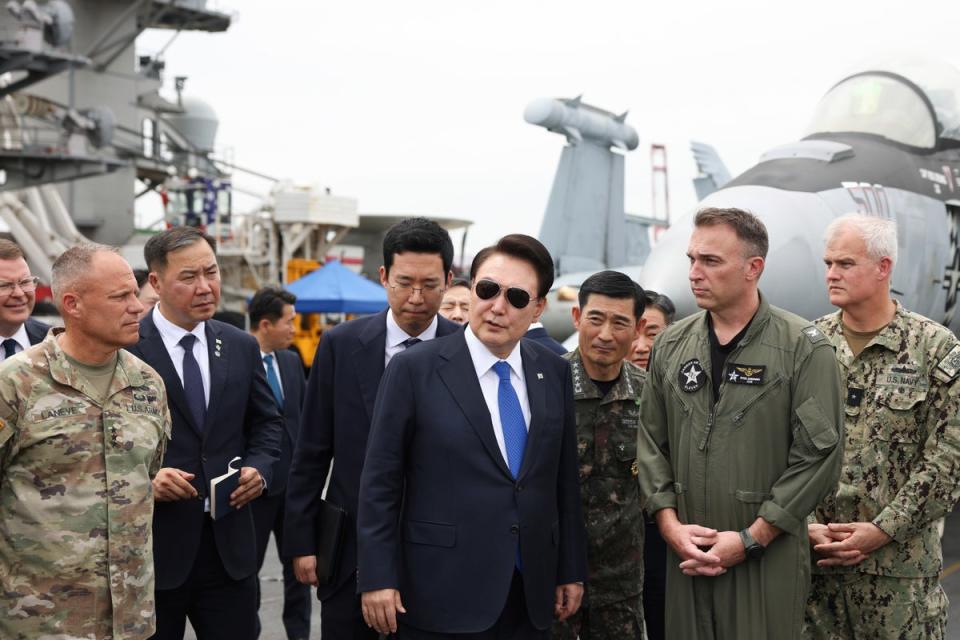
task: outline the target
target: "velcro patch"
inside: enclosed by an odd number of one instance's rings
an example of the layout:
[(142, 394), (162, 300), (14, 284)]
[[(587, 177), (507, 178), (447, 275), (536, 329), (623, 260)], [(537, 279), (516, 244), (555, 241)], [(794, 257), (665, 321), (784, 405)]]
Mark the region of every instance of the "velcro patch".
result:
[(752, 385), (762, 385), (764, 382), (766, 365), (748, 365), (733, 363), (727, 363), (725, 374), (728, 382), (735, 384)]
[(802, 330), (802, 333), (809, 339), (811, 343), (816, 344), (825, 340), (826, 340), (826, 336), (814, 325), (810, 325)]
[(940, 362), (936, 368), (950, 379), (955, 378), (960, 372), (960, 344), (954, 346), (951, 350)]

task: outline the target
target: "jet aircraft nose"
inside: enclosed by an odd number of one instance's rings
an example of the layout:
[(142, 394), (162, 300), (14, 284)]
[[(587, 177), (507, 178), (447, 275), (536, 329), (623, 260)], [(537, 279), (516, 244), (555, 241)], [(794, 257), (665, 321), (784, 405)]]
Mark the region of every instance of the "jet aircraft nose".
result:
[[(822, 231), (836, 217), (830, 206), (816, 193), (789, 191), (764, 186), (742, 185), (716, 191), (699, 203), (697, 210), (709, 207), (725, 208), (734, 207), (747, 210), (759, 217), (766, 226), (770, 244), (764, 272), (760, 279), (760, 289), (770, 303), (790, 310), (811, 320), (833, 310), (829, 302), (824, 281), (825, 269), (822, 261), (824, 244)], [(688, 279), (689, 261), (686, 255), (696, 209), (675, 222), (656, 244), (644, 265), (641, 285), (667, 295), (677, 304), (677, 319), (698, 311)]]

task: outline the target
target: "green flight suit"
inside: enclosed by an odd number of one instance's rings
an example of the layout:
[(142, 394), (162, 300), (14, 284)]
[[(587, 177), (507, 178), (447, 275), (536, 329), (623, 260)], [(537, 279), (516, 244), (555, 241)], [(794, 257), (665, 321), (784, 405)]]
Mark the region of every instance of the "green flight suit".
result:
[(739, 345), (727, 356), (718, 402), (714, 405), (710, 378), (711, 362), (706, 311), (679, 321), (658, 337), (641, 399), (638, 450), (640, 492), (649, 513), (673, 507), (682, 523), (701, 525), (723, 531), (740, 531), (760, 516), (783, 531), (759, 559), (748, 559), (717, 577), (687, 577), (679, 569), (680, 557), (668, 552), (666, 637), (681, 640), (774, 640), (799, 638), (810, 581), (809, 552), (805, 520), (820, 500), (835, 490), (842, 460), (843, 397), (834, 351), (828, 339), (813, 325), (799, 317), (769, 305), (761, 295), (760, 306)]

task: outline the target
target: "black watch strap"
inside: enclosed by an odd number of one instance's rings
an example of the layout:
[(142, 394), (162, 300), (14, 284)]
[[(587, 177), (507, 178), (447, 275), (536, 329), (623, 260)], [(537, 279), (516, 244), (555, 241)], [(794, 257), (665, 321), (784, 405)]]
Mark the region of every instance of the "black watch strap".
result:
[(744, 546), (745, 554), (748, 559), (758, 558), (763, 556), (765, 548), (756, 541), (750, 533), (748, 527), (739, 532), (741, 540)]

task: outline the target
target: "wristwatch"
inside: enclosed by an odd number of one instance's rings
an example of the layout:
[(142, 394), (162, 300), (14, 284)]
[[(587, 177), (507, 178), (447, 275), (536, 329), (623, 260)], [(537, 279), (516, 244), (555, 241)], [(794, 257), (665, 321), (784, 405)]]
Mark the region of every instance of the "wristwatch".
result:
[(746, 558), (750, 559), (761, 558), (764, 554), (766, 548), (757, 542), (750, 533), (748, 527), (739, 532), (740, 537), (744, 547)]

